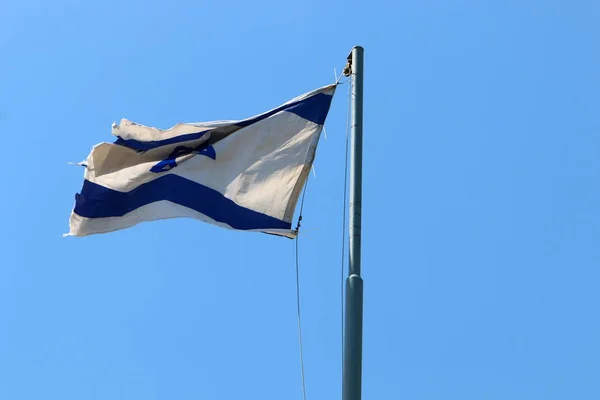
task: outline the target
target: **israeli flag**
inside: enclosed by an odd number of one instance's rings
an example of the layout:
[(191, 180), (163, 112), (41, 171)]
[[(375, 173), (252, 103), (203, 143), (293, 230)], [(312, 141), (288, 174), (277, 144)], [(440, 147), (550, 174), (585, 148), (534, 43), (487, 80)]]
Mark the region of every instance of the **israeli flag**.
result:
[(179, 124), (167, 130), (162, 130), (137, 124), (124, 119), (118, 125), (113, 123), (112, 132), (117, 138), (114, 143), (101, 143), (94, 146), (86, 161), (81, 163), (85, 168), (83, 187), (75, 199), (75, 205), (70, 217), (70, 236), (85, 236), (128, 228), (142, 222), (171, 218), (188, 217), (231, 229), (262, 232), (294, 238), (296, 233), (292, 228), (292, 220), (299, 196), (309, 174), (320, 135), (337, 85), (329, 85), (300, 96), (272, 110), (246, 120)]

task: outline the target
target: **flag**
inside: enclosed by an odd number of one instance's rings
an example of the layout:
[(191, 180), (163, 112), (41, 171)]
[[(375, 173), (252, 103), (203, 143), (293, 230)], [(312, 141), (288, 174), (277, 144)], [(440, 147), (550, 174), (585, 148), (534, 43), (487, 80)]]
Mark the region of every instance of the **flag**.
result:
[(336, 88), (335, 84), (320, 88), (289, 101), (279, 107), (245, 120), (192, 123), (180, 123), (166, 130), (141, 125), (125, 119), (111, 128), (116, 140), (112, 143), (101, 143), (93, 147), (87, 159), (80, 164), (85, 167), (83, 187), (75, 197), (75, 204), (69, 220), (70, 230), (67, 236), (85, 236), (129, 228), (139, 223), (162, 219), (188, 217), (230, 229), (262, 232), (293, 238), (297, 234), (292, 228), (292, 220), (298, 199), (309, 174), (320, 135)]

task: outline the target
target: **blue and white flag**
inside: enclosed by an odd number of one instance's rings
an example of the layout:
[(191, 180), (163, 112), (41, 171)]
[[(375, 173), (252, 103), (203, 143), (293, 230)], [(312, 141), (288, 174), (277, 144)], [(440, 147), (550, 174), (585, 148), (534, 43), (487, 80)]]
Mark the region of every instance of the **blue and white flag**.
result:
[(69, 235), (82, 236), (113, 231), (131, 227), (141, 222), (170, 218), (189, 217), (231, 229), (264, 232), (293, 238), (296, 234), (291, 225), (298, 198), (309, 174), (322, 128), (329, 110), (336, 85), (329, 85), (300, 96), (270, 111), (245, 120), (178, 124), (167, 131), (145, 126), (123, 119), (120, 124), (113, 124), (112, 132), (118, 139), (113, 143), (101, 143), (94, 146), (86, 161), (81, 163), (85, 168), (83, 188), (76, 196), (75, 206), (71, 214)]

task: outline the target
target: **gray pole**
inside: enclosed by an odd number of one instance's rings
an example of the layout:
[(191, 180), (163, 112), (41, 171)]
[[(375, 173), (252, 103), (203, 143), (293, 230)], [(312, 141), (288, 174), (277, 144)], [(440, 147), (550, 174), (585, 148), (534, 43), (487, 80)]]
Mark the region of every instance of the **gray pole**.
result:
[(363, 117), (363, 47), (355, 46), (348, 57), (348, 65), (345, 72), (351, 76), (351, 157), (350, 180), (349, 221), (349, 275), (346, 281), (346, 285), (343, 375), (342, 400), (361, 400), (362, 352), (363, 296), (363, 282), (361, 276), (361, 214), (362, 192), (362, 139)]

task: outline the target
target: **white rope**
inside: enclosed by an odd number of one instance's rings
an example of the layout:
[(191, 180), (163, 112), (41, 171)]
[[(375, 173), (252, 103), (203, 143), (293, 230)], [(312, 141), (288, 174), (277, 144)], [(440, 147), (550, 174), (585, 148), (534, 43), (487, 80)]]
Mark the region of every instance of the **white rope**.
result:
[(344, 359), (344, 280), (344, 275), (346, 239), (346, 227), (347, 205), (347, 187), (348, 173), (349, 151), (349, 142), (350, 134), (349, 136), (350, 118), (351, 96), (351, 88), (349, 84), (348, 91), (348, 105), (346, 131), (345, 152), (344, 179), (343, 206), (342, 240), (340, 276), (340, 289), (341, 329), (341, 350), (342, 366)]
[(296, 229), (295, 248), (296, 283), (297, 305), (297, 315), (298, 335), (300, 355), (302, 385), (303, 399), (306, 400), (306, 390), (305, 377), (303, 353), (302, 333), (301, 324), (300, 292), (299, 273), (299, 231), (301, 223), (305, 197), (308, 183), (308, 178), (307, 178), (302, 197), (298, 221)]

